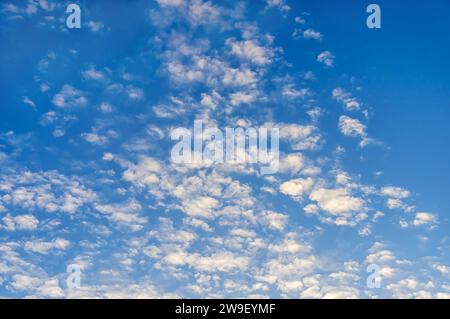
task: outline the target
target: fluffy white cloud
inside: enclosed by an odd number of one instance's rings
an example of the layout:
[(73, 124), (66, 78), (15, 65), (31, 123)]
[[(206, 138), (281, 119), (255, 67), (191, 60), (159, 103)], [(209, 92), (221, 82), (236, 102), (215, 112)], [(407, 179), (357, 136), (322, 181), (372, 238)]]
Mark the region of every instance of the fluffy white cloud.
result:
[(81, 107), (87, 105), (87, 99), (83, 92), (80, 91), (70, 85), (67, 84), (63, 86), (60, 92), (55, 95), (52, 100), (53, 104), (58, 107), (67, 109), (68, 108)]
[(183, 209), (187, 214), (191, 216), (196, 217), (212, 218), (214, 209), (219, 208), (219, 202), (215, 199), (211, 197), (207, 196), (202, 196), (189, 200), (184, 203)]
[(25, 250), (37, 253), (44, 254), (48, 254), (50, 251), (55, 250), (66, 250), (70, 245), (70, 241), (60, 238), (58, 238), (54, 240), (49, 242), (37, 240), (33, 241), (29, 241), (25, 242), (24, 247)]
[(430, 213), (424, 212), (417, 212), (413, 221), (413, 225), (417, 227), (427, 225), (435, 225), (438, 221), (436, 215)]
[(284, 86), (282, 90), (282, 95), (287, 98), (291, 100), (303, 99), (311, 95), (311, 93), (310, 89), (306, 88), (298, 89), (295, 88), (294, 84), (289, 84), (285, 86)]
[(169, 253), (163, 260), (170, 265), (178, 266), (185, 265), (189, 265), (199, 271), (210, 272), (230, 272), (238, 270), (243, 271), (247, 268), (250, 262), (250, 258), (236, 255), (230, 252), (217, 252), (208, 256), (204, 256), (197, 253), (193, 254), (189, 254), (182, 251)]
[(89, 21), (87, 24), (88, 28), (93, 32), (97, 32), (103, 29), (104, 27), (104, 23), (100, 21)]
[(367, 131), (367, 127), (357, 119), (344, 115), (339, 118), (339, 129), (342, 134), (346, 136), (353, 137), (357, 137), (361, 139), (359, 144), (361, 148), (362, 148), (370, 144), (378, 144), (379, 142), (372, 138), (368, 137)]
[(140, 215), (140, 212), (142, 208), (140, 204), (136, 200), (132, 200), (125, 203), (117, 204), (95, 205), (95, 209), (108, 217), (112, 221), (119, 225), (123, 225), (130, 228), (133, 231), (137, 231), (141, 230), (148, 220), (147, 218)]
[(102, 159), (106, 161), (112, 161), (114, 159), (114, 155), (111, 153), (107, 152), (106, 151), (103, 155)]
[(298, 154), (294, 153), (295, 154), (288, 154), (287, 156), (283, 156), (280, 160), (279, 168), (279, 172), (295, 174), (299, 172), (304, 168), (305, 164), (305, 160), (302, 154)]
[(288, 216), (283, 214), (271, 211), (265, 211), (261, 216), (261, 221), (262, 223), (267, 225), (271, 228), (281, 231), (286, 227), (288, 220)]
[(269, 245), (268, 250), (275, 253), (288, 253), (292, 254), (307, 253), (311, 251), (311, 246), (304, 242), (300, 241), (295, 233), (288, 233), (283, 240), (277, 243)]
[(17, 274), (13, 276), (13, 280), (11, 284), (12, 287), (17, 290), (26, 290), (35, 289), (41, 284), (41, 280), (38, 278), (26, 275), (21, 274)]
[(82, 133), (81, 135), (87, 142), (98, 145), (102, 145), (108, 142), (108, 138), (104, 136), (102, 136), (96, 133)]
[(287, 5), (284, 0), (266, 0), (267, 6), (267, 8), (277, 7), (279, 10), (283, 12), (287, 12), (291, 10), (290, 6)]
[(33, 108), (36, 108), (36, 106), (34, 102), (29, 98), (25, 96), (24, 98), (23, 96), (23, 103)]
[(230, 95), (231, 101), (231, 105), (236, 106), (238, 106), (242, 104), (249, 104), (255, 102), (257, 98), (256, 94), (252, 92), (235, 92), (237, 93), (233, 93)]
[(162, 6), (180, 6), (184, 4), (184, 0), (157, 0), (158, 4)]
[[(318, 149), (321, 145), (322, 140), (320, 135), (317, 131), (316, 127), (312, 125), (308, 125), (288, 124), (279, 123), (275, 126), (279, 128), (279, 133), (280, 139), (288, 140), (291, 144), (292, 149), (298, 151), (309, 150), (313, 150)], [(264, 125), (267, 127), (270, 127), (269, 123)]]
[(339, 128), (342, 134), (346, 136), (355, 137), (365, 137), (367, 136), (366, 131), (367, 127), (358, 120), (344, 115), (340, 117), (339, 122)]
[(274, 56), (273, 48), (266, 47), (262, 46), (254, 40), (237, 41), (234, 39), (228, 39), (226, 42), (230, 48), (231, 54), (236, 56), (245, 61), (249, 61), (257, 65), (263, 66), (264, 65), (270, 64)]
[(2, 219), (5, 228), (10, 231), (19, 230), (33, 230), (37, 229), (39, 223), (38, 219), (34, 217), (35, 216), (29, 214), (25, 215), (20, 215), (12, 217), (12, 216), (8, 214)]
[(375, 251), (367, 256), (366, 259), (366, 263), (369, 264), (384, 264), (395, 260), (395, 256), (392, 251), (385, 249), (381, 250), (379, 250)]
[(348, 92), (341, 88), (335, 88), (332, 92), (332, 97), (336, 100), (340, 102), (344, 105), (346, 109), (350, 111), (355, 110), (359, 110), (360, 108), (360, 102), (355, 98)]
[(158, 174), (162, 171), (162, 167), (159, 161), (151, 157), (142, 157), (140, 161), (137, 165), (130, 165), (128, 169), (123, 173), (123, 178), (127, 181), (137, 185), (141, 187), (151, 184), (155, 184), (159, 182)]
[(388, 197), (390, 197), (398, 199), (403, 199), (407, 198), (411, 196), (411, 194), (408, 190), (398, 187), (388, 186), (382, 188), (382, 194)]
[(317, 56), (317, 61), (324, 64), (326, 67), (330, 68), (334, 66), (334, 55), (329, 51), (324, 51)]
[(309, 198), (314, 201), (316, 201), (319, 207), (323, 210), (331, 214), (339, 214), (352, 211), (357, 211), (362, 209), (364, 205), (364, 201), (362, 199), (349, 195), (347, 190), (342, 188), (338, 189), (331, 189), (319, 188), (312, 192)]
[(322, 39), (323, 36), (320, 32), (316, 31), (315, 30), (310, 28), (310, 29), (305, 30), (303, 33), (303, 37), (307, 39), (313, 39), (318, 40)]
[(242, 87), (251, 85), (257, 83), (257, 75), (255, 72), (244, 66), (240, 68), (234, 68), (230, 67), (224, 62), (220, 60), (203, 56), (193, 56), (191, 62), (189, 64), (172, 61), (167, 64), (167, 70), (172, 80), (179, 84), (191, 84), (197, 82), (206, 84), (213, 87), (219, 84), (229, 87)]
[(321, 40), (323, 39), (323, 35), (318, 31), (315, 30), (311, 28), (305, 30), (297, 29), (295, 30), (293, 34), (294, 39), (298, 39), (302, 38), (307, 39)]
[(314, 184), (314, 180), (312, 178), (308, 178), (304, 179), (300, 178), (299, 179), (295, 179), (285, 182), (280, 185), (280, 191), (284, 194), (289, 195), (295, 197), (300, 197), (306, 193), (310, 191)]
[(433, 286), (433, 282), (420, 282), (416, 277), (409, 276), (409, 277), (401, 279), (396, 282), (390, 284), (386, 286), (387, 290), (391, 291), (394, 298), (409, 299), (432, 299), (432, 293), (428, 291)]
[(47, 280), (38, 288), (37, 292), (39, 296), (50, 298), (61, 298), (65, 296), (64, 292), (60, 286), (59, 281), (56, 277), (51, 279)]
[(69, 213), (74, 213), (81, 207), (96, 201), (96, 194), (92, 190), (85, 187), (78, 178), (69, 178), (54, 171), (47, 172), (33, 173), (28, 171), (22, 172), (18, 171), (10, 175), (0, 175), (0, 195), (3, 195), (2, 200), (2, 204), (7, 206), (18, 207), (29, 210), (40, 209), (51, 213), (59, 211)]
[(101, 82), (105, 82), (107, 79), (107, 75), (103, 72), (96, 69), (95, 66), (90, 66), (90, 68), (86, 70), (82, 71), (82, 77), (83, 75), (84, 79), (89, 80)]
[(436, 263), (435, 262), (432, 266), (432, 267), (443, 275), (446, 276), (450, 275), (450, 267), (442, 264)]

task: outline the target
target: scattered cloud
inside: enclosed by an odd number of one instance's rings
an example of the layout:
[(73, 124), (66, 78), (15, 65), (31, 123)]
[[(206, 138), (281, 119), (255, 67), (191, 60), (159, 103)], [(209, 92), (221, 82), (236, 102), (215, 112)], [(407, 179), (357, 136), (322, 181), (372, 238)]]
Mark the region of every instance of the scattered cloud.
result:
[(335, 58), (333, 54), (329, 51), (324, 51), (317, 56), (317, 61), (323, 64), (324, 64), (325, 67), (330, 68), (334, 67), (334, 62)]

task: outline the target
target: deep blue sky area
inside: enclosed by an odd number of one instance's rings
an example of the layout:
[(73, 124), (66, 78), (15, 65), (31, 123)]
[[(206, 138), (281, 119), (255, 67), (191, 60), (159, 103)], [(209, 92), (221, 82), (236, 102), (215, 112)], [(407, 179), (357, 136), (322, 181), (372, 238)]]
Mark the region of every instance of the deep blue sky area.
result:
[[(450, 127), (447, 123), (450, 113), (450, 26), (447, 16), (450, 5), (447, 1), (414, 2), (382, 1), (377, 2), (382, 8), (382, 30), (368, 30), (364, 24), (366, 16), (360, 14), (370, 2), (345, 0), (343, 1), (316, 1), (294, 2), (293, 7), (298, 11), (310, 11), (315, 28), (320, 28), (326, 36), (324, 40), (340, 58), (338, 63), (347, 73), (357, 77), (364, 83), (364, 95), (366, 101), (377, 114), (371, 120), (371, 127), (389, 148), (383, 162), (383, 169), (391, 180), (414, 185), (414, 189), (428, 200), (427, 204), (437, 208), (442, 204), (448, 216), (450, 209), (450, 201), (447, 195), (450, 184), (450, 150), (447, 146), (450, 135)], [(295, 44), (288, 53), (293, 61), (296, 57)]]

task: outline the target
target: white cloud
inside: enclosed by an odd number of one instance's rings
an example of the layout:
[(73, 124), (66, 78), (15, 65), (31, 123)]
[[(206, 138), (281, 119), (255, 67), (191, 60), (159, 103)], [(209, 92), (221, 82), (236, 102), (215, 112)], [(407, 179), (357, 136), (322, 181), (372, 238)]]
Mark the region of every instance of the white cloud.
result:
[(5, 11), (11, 13), (18, 13), (20, 12), (20, 8), (17, 6), (11, 3), (6, 3), (8, 4), (3, 4), (3, 11)]
[(53, 136), (58, 138), (64, 136), (66, 132), (65, 131), (64, 129), (60, 128), (55, 128), (52, 133)]
[(294, 88), (294, 84), (289, 84), (285, 86), (284, 86), (282, 91), (282, 95), (287, 98), (291, 100), (303, 99), (311, 95), (311, 90), (306, 88), (298, 89)]
[(41, 284), (41, 280), (38, 278), (26, 275), (19, 274), (15, 274), (12, 279), (13, 279), (11, 286), (16, 290), (30, 290), (35, 289)]
[(346, 109), (347, 110), (351, 111), (360, 109), (361, 103), (348, 92), (341, 88), (335, 88), (332, 92), (332, 97), (336, 100), (342, 103)]
[(438, 220), (436, 215), (430, 213), (424, 212), (419, 212), (417, 213), (416, 214), (413, 223), (414, 226), (418, 227), (426, 225), (430, 225), (431, 226), (437, 224)]
[(261, 222), (276, 230), (282, 231), (286, 227), (288, 220), (288, 216), (283, 214), (271, 211), (265, 211), (261, 216)]
[(415, 207), (405, 204), (401, 199), (395, 198), (388, 198), (386, 204), (387, 202), (387, 207), (390, 209), (400, 209), (408, 213), (413, 211)]
[(93, 32), (97, 32), (103, 29), (104, 27), (104, 26), (103, 22), (99, 21), (89, 21), (87, 24), (88, 28)]
[(280, 158), (279, 168), (278, 172), (286, 173), (295, 174), (299, 172), (304, 168), (305, 164), (305, 160), (302, 154), (298, 154), (294, 153), (293, 154), (289, 154)]
[(10, 231), (19, 230), (33, 230), (37, 229), (39, 222), (34, 216), (29, 214), (25, 215), (20, 215), (12, 217), (12, 216), (8, 214), (2, 219), (3, 223), (6, 225), (3, 227)]
[(340, 117), (339, 122), (339, 128), (342, 134), (346, 136), (355, 137), (365, 137), (367, 136), (366, 131), (367, 127), (358, 120), (344, 115)]
[(334, 66), (334, 56), (331, 52), (327, 51), (324, 51), (317, 56), (317, 61), (324, 64), (326, 67), (330, 68)]
[(432, 293), (428, 291), (433, 286), (433, 282), (420, 282), (416, 277), (409, 276), (409, 277), (401, 279), (396, 282), (390, 284), (386, 286), (386, 289), (392, 293), (392, 298), (407, 299), (432, 299)]
[(48, 280), (47, 280), (38, 288), (37, 293), (41, 296), (48, 298), (61, 298), (65, 296), (64, 292), (61, 288), (59, 284), (59, 280), (57, 278), (53, 278)]
[(54, 240), (49, 242), (47, 242), (38, 240), (30, 241), (25, 242), (24, 247), (25, 250), (33, 252), (42, 254), (46, 254), (50, 252), (52, 250), (66, 250), (70, 245), (70, 241), (69, 241), (65, 239), (58, 238)]
[(360, 138), (359, 146), (362, 148), (370, 144), (378, 144), (379, 142), (372, 138), (368, 137), (367, 131), (367, 127), (357, 119), (353, 118), (344, 115), (339, 118), (339, 129), (342, 134), (346, 136), (352, 137), (356, 137)]
[(130, 99), (135, 101), (139, 101), (143, 99), (144, 97), (144, 91), (140, 88), (135, 87), (130, 85), (131, 86), (127, 86), (126, 91), (127, 89), (127, 94)]
[(201, 96), (201, 104), (213, 110), (215, 110), (217, 106), (220, 102), (222, 100), (222, 96), (218, 93), (215, 91), (214, 91), (210, 94), (202, 93)]
[(188, 12), (189, 21), (194, 25), (200, 25), (204, 24), (211, 25), (219, 22), (219, 20), (223, 12), (221, 8), (212, 4), (211, 2), (205, 2), (201, 0), (191, 0), (189, 5)]
[(226, 251), (214, 253), (208, 256), (204, 256), (197, 253), (189, 254), (183, 251), (179, 251), (177, 252), (172, 252), (165, 256), (163, 260), (170, 265), (178, 266), (187, 264), (199, 271), (210, 272), (221, 272), (244, 271), (248, 266), (250, 262), (250, 258), (243, 256), (236, 255)]
[(102, 159), (106, 161), (112, 161), (114, 159), (114, 155), (111, 153), (107, 152), (106, 151), (103, 155)]
[(248, 86), (257, 83), (257, 74), (244, 65), (240, 68), (235, 68), (229, 67), (226, 63), (214, 58), (202, 56), (193, 56), (191, 63), (187, 64), (176, 61), (170, 61), (167, 65), (167, 70), (172, 80), (179, 84), (191, 84), (196, 82), (203, 83), (209, 86), (215, 86), (221, 83), (226, 86), (236, 87)]
[[(316, 126), (310, 125), (286, 124), (280, 123), (275, 126), (279, 128), (279, 133), (280, 139), (284, 139), (290, 141), (292, 149), (298, 151), (309, 150), (313, 150), (318, 149), (321, 145), (321, 137), (317, 130)], [(263, 126), (272, 127), (268, 122)]]
[(254, 93), (250, 92), (249, 93), (243, 92), (237, 92), (230, 95), (231, 101), (230, 101), (233, 106), (238, 106), (242, 104), (249, 104), (256, 101), (257, 96)]
[(388, 197), (390, 197), (398, 199), (404, 199), (410, 197), (411, 193), (407, 190), (400, 187), (387, 186), (382, 188), (382, 194)]
[(291, 10), (290, 6), (287, 5), (284, 0), (266, 0), (267, 8), (277, 8), (281, 11), (283, 12), (287, 12)]
[(106, 102), (104, 102), (100, 104), (100, 110), (105, 113), (109, 113), (113, 111), (113, 109), (112, 105)]
[(129, 202), (118, 204), (99, 204), (95, 205), (95, 209), (108, 217), (112, 221), (119, 225), (123, 225), (129, 228), (133, 231), (138, 231), (142, 229), (144, 225), (148, 222), (147, 218), (140, 215), (140, 212), (142, 209), (141, 205), (135, 200), (130, 200)]
[(50, 86), (46, 83), (42, 83), (40, 86), (40, 91), (44, 93), (50, 90)]
[(14, 172), (10, 175), (0, 175), (0, 192), (3, 196), (3, 205), (22, 208), (29, 210), (39, 209), (51, 213), (60, 211), (61, 212), (72, 213), (76, 212), (79, 208), (95, 201), (96, 195), (92, 190), (85, 187), (78, 178), (69, 178), (54, 171), (48, 172), (33, 173), (28, 171), (22, 172)]
[(311, 251), (311, 246), (306, 243), (301, 241), (297, 238), (297, 234), (293, 233), (288, 233), (283, 240), (277, 243), (269, 245), (268, 250), (272, 252), (281, 254), (286, 253), (292, 254), (307, 253)]
[(306, 21), (301, 17), (295, 17), (294, 21), (296, 22), (294, 23), (302, 24), (302, 25), (306, 23)]
[(282, 282), (289, 282), (293, 280), (297, 280), (302, 277), (310, 274), (315, 270), (318, 265), (317, 259), (313, 256), (305, 256), (301, 257), (293, 256), (289, 258), (270, 259), (265, 265), (265, 276), (257, 277), (259, 280), (264, 281), (271, 283), (277, 283), (279, 289), (283, 286)]
[(211, 197), (206, 196), (202, 196), (186, 201), (183, 206), (183, 210), (189, 215), (195, 217), (201, 217), (210, 219), (214, 216), (212, 214), (214, 209), (218, 208), (219, 202), (215, 199)]
[(368, 255), (365, 260), (367, 264), (384, 264), (396, 260), (395, 256), (392, 251), (385, 249), (381, 250), (375, 251), (373, 253)]
[(157, 0), (158, 4), (162, 6), (171, 6), (175, 7), (180, 6), (184, 4), (184, 0)]
[(25, 96), (23, 98), (23, 103), (30, 106), (30, 107), (35, 108), (36, 108), (36, 106), (34, 102), (29, 98)]
[(446, 276), (450, 275), (450, 267), (442, 264), (436, 263), (435, 262), (432, 266), (432, 267), (443, 275)]
[(96, 69), (95, 66), (91, 65), (89, 68), (89, 69), (82, 71), (82, 75), (86, 80), (90, 80), (94, 81), (103, 82), (107, 81), (107, 75), (103, 72)]
[(274, 53), (272, 49), (268, 47), (261, 46), (258, 42), (254, 40), (237, 41), (232, 38), (225, 41), (231, 50), (231, 54), (236, 56), (245, 61), (249, 61), (257, 65), (261, 66), (266, 65), (271, 63), (274, 56)]
[(300, 197), (306, 193), (308, 193), (311, 189), (314, 184), (314, 180), (311, 178), (304, 179), (298, 178), (300, 179), (295, 179), (282, 183), (280, 187), (280, 191), (284, 194), (289, 195), (295, 197)]
[[(323, 34), (311, 28), (305, 30), (297, 29), (295, 30), (292, 35), (294, 39), (301, 39), (299, 38), (318, 40), (322, 40), (323, 38)], [(324, 61), (320, 61), (318, 62), (322, 62)]]
[(309, 197), (311, 200), (316, 201), (319, 207), (328, 213), (336, 215), (352, 211), (357, 211), (363, 209), (364, 202), (362, 199), (349, 195), (347, 190), (342, 188), (338, 189), (330, 189), (320, 188), (313, 191)]
[(141, 187), (151, 184), (155, 184), (159, 182), (158, 172), (160, 174), (162, 167), (159, 161), (151, 157), (142, 157), (140, 161), (137, 165), (132, 165), (123, 173), (123, 177), (125, 181), (131, 182)]
[(230, 231), (230, 235), (244, 238), (253, 238), (257, 236), (256, 232), (255, 232), (252, 230), (245, 229), (241, 228), (235, 228)]
[(82, 133), (81, 135), (87, 142), (98, 145), (102, 145), (108, 142), (108, 138), (104, 136), (102, 136), (96, 133)]
[(52, 101), (54, 105), (60, 108), (71, 108), (85, 106), (87, 103), (87, 99), (84, 94), (84, 93), (74, 88), (73, 86), (67, 84), (63, 86), (62, 90), (53, 97)]
[(323, 36), (321, 33), (310, 28), (310, 29), (305, 30), (303, 33), (303, 37), (307, 39), (311, 39), (320, 40), (324, 37)]
[(348, 287), (325, 287), (322, 292), (325, 294), (321, 297), (324, 299), (355, 299), (359, 298), (359, 293), (357, 289), (356, 288)]

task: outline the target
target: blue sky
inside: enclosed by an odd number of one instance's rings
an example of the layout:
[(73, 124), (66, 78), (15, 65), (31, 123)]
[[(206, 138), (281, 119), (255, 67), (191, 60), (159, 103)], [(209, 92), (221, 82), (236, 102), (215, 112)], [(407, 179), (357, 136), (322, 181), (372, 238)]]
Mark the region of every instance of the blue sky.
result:
[[(377, 1), (381, 9), (382, 29), (367, 29), (367, 1), (289, 1), (277, 0), (238, 2), (194, 0), (116, 1), (80, 1), (82, 29), (67, 29), (65, 9), (70, 2), (41, 0), (3, 2), (0, 9), (0, 165), (0, 296), (19, 298), (139, 297), (232, 298), (259, 297), (286, 298), (450, 298), (449, 213), (450, 161), (448, 116), (450, 112), (450, 28), (446, 15), (450, 7), (447, 0), (434, 0), (426, 4)], [(170, 131), (178, 127), (192, 129), (196, 118), (216, 127), (278, 127), (280, 131), (280, 171), (270, 176), (260, 174), (257, 166), (245, 164), (187, 165), (172, 163)], [(81, 287), (68, 288), (66, 266), (75, 264), (81, 268)], [(375, 264), (380, 269), (381, 288), (372, 289), (367, 286), (367, 266)]]

